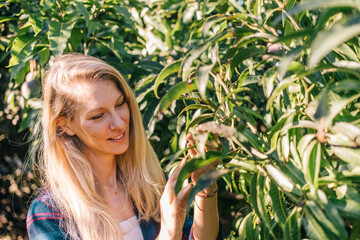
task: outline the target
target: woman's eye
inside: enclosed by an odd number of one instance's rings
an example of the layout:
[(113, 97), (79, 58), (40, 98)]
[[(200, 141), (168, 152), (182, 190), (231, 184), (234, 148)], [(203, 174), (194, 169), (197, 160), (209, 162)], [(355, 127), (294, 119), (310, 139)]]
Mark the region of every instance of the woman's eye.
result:
[(124, 96), (116, 106), (117, 107), (118, 107), (122, 106), (125, 102), (125, 99)]
[(100, 118), (104, 115), (103, 114), (100, 114), (96, 115), (90, 118), (93, 120), (95, 120)]

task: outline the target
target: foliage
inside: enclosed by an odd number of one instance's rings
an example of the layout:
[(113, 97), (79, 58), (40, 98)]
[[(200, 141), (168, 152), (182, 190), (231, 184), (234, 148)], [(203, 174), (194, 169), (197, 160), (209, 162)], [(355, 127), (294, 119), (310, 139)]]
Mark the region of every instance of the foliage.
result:
[[(197, 139), (198, 158), (189, 160), (178, 177), (177, 192), (190, 172), (204, 165), (220, 159), (222, 163), (217, 171), (204, 177), (193, 191), (192, 196), (220, 176), (227, 182), (227, 191), (242, 195), (248, 204), (248, 213), (237, 218), (233, 238), (248, 239), (300, 239), (304, 238), (319, 239), (356, 239), (359, 234), (357, 229), (360, 210), (359, 199), (360, 131), (359, 110), (360, 85), (359, 80), (359, 5), (349, 1), (314, 1), (295, 3), (295, 1), (246, 1), (242, 4), (236, 1), (199, 3), (197, 10), (200, 16), (191, 26), (191, 47), (181, 59), (165, 67), (155, 80), (155, 96), (163, 83), (175, 79), (174, 87), (165, 93), (150, 123), (159, 121), (165, 116), (172, 120), (168, 128), (174, 132), (170, 150), (175, 154), (162, 159), (176, 165), (171, 160), (185, 151), (185, 135), (192, 131)], [(217, 151), (205, 153), (204, 148), (210, 142)], [(171, 74), (179, 70), (177, 77)]]
[[(36, 113), (41, 107), (36, 88), (46, 66), (54, 55), (75, 51), (97, 56), (112, 64), (123, 73), (135, 90), (149, 138), (153, 143), (165, 169), (170, 170), (179, 163), (178, 159), (186, 150), (186, 134), (191, 131), (196, 139), (199, 156), (188, 161), (179, 177), (178, 190), (189, 171), (216, 160), (222, 160), (219, 169), (203, 177), (191, 195), (220, 177), (220, 213), (234, 218), (232, 232), (227, 239), (357, 239), (359, 234), (360, 203), (359, 182), (360, 136), (359, 105), (360, 88), (359, 77), (359, 44), (360, 4), (357, 0), (299, 1), (292, 0), (220, 1), (117, 1), (113, 0), (93, 1), (21, 1), (11, 0), (1, 4), (0, 10), (8, 13), (0, 19), (2, 35), (0, 47), (8, 50), (0, 53), (1, 67), (8, 65), (6, 101), (3, 107), (11, 114), (20, 116), (14, 128), (20, 131), (37, 128)], [(212, 151), (205, 152), (205, 146)]]

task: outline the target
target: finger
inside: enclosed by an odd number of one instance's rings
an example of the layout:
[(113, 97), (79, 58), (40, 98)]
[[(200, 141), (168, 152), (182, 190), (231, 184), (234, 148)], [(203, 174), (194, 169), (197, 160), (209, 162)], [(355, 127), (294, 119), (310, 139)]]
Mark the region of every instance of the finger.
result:
[(190, 148), (190, 147), (194, 146), (188, 143), (187, 146), (188, 147), (188, 151), (190, 155), (192, 158), (196, 156), (197, 154), (196, 148)]
[(195, 141), (192, 133), (188, 133), (186, 137), (188, 141), (192, 141), (191, 142), (195, 143)]
[(186, 205), (187, 199), (189, 195), (193, 185), (191, 184), (193, 183), (190, 183), (180, 191), (177, 196), (175, 200), (176, 204), (177, 205), (179, 209), (184, 210), (186, 209)]
[(188, 134), (187, 135), (187, 145), (190, 156), (193, 157), (197, 154), (196, 148), (190, 148), (196, 145), (196, 143), (192, 134), (190, 133)]

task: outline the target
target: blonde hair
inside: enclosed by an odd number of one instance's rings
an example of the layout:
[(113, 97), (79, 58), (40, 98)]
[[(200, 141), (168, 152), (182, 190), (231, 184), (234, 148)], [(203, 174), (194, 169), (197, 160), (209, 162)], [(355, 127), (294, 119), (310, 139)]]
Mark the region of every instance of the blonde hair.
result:
[(130, 141), (128, 151), (116, 157), (117, 169), (118, 176), (127, 192), (138, 214), (139, 220), (147, 221), (151, 219), (160, 222), (160, 211), (159, 202), (165, 183), (164, 176), (157, 157), (146, 137), (139, 108), (131, 89), (118, 71), (104, 62), (94, 57), (77, 54), (67, 54), (56, 58), (48, 70), (43, 82), (43, 89), (42, 136), (43, 140), (42, 155), (39, 164), (45, 183), (55, 207), (64, 215), (59, 225), (69, 234), (72, 239), (121, 239), (122, 234), (118, 223), (111, 212), (110, 208), (98, 192), (92, 167), (81, 142), (76, 136), (69, 136), (62, 131), (57, 124), (57, 119), (61, 116), (71, 120), (76, 112), (76, 101), (71, 85), (80, 81), (113, 81), (124, 95), (130, 109)]

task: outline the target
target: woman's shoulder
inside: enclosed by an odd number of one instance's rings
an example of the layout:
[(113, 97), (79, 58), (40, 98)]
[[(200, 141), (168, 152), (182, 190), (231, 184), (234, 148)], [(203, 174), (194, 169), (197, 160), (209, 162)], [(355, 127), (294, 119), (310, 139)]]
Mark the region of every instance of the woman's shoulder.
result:
[(43, 190), (31, 204), (27, 215), (27, 219), (26, 223), (28, 229), (34, 222), (42, 220), (41, 221), (52, 219), (50, 220), (59, 220), (61, 216), (61, 213), (57, 211), (56, 210), (53, 203), (48, 190)]

